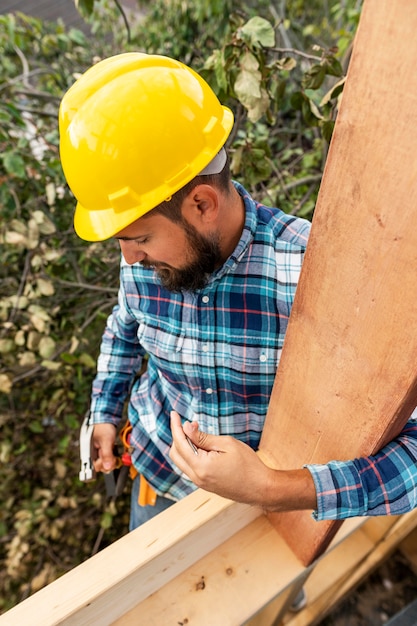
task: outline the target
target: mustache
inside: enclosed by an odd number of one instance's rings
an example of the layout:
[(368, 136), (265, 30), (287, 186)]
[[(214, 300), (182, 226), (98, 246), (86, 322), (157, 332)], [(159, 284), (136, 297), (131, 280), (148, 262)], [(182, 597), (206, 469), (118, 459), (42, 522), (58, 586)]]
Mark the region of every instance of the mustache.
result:
[(174, 269), (171, 265), (164, 263), (156, 261), (148, 260), (144, 260), (140, 262), (141, 266), (148, 269), (153, 269), (157, 270), (160, 269), (164, 269), (173, 270)]

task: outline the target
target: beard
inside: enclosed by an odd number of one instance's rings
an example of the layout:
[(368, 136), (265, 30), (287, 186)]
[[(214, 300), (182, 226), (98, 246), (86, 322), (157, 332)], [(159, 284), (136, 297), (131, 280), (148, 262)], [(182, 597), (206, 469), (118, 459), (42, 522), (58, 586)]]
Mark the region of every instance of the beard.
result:
[(222, 257), (220, 247), (219, 237), (217, 233), (213, 233), (208, 237), (202, 236), (189, 222), (183, 221), (183, 227), (187, 237), (187, 243), (186, 258), (190, 259), (183, 268), (178, 269), (144, 261), (141, 264), (145, 267), (152, 267), (156, 272), (163, 287), (172, 292), (195, 291), (204, 288), (208, 282), (208, 277), (222, 262)]

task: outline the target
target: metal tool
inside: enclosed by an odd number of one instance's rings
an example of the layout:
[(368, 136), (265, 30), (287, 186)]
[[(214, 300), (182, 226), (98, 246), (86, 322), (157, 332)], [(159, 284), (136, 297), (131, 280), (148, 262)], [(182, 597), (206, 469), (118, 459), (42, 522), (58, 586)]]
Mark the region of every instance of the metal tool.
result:
[(198, 455), (198, 449), (195, 445), (187, 435), (185, 435), (186, 439), (194, 453), (194, 454)]
[(85, 416), (80, 431), (80, 454), (81, 468), (79, 474), (79, 479), (84, 482), (88, 482), (96, 479), (96, 472), (94, 468), (93, 460), (92, 438), (94, 426), (88, 422), (90, 414), (88, 410)]

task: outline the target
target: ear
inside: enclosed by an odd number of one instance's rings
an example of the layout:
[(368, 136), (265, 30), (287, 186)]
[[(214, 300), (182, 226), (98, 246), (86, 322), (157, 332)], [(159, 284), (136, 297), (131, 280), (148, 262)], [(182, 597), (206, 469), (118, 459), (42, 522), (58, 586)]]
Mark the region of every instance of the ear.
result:
[(213, 223), (218, 217), (219, 205), (219, 191), (214, 187), (207, 184), (199, 184), (186, 197), (182, 206), (182, 212), (185, 219), (195, 226), (200, 225), (208, 225)]

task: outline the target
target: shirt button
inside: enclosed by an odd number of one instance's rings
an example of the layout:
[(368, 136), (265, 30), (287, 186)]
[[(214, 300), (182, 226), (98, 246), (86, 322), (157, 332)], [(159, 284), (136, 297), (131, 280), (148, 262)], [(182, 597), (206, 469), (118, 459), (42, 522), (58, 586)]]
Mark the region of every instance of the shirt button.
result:
[(209, 296), (206, 295), (202, 297), (202, 302), (204, 303), (208, 303), (209, 301)]
[(259, 358), (259, 359), (261, 362), (265, 362), (267, 360), (267, 356), (265, 354), (261, 354)]
[(203, 353), (204, 352), (208, 352), (209, 348), (210, 347), (206, 344), (202, 346)]
[(213, 393), (213, 389), (209, 387), (209, 388), (206, 389), (206, 393), (209, 395)]

